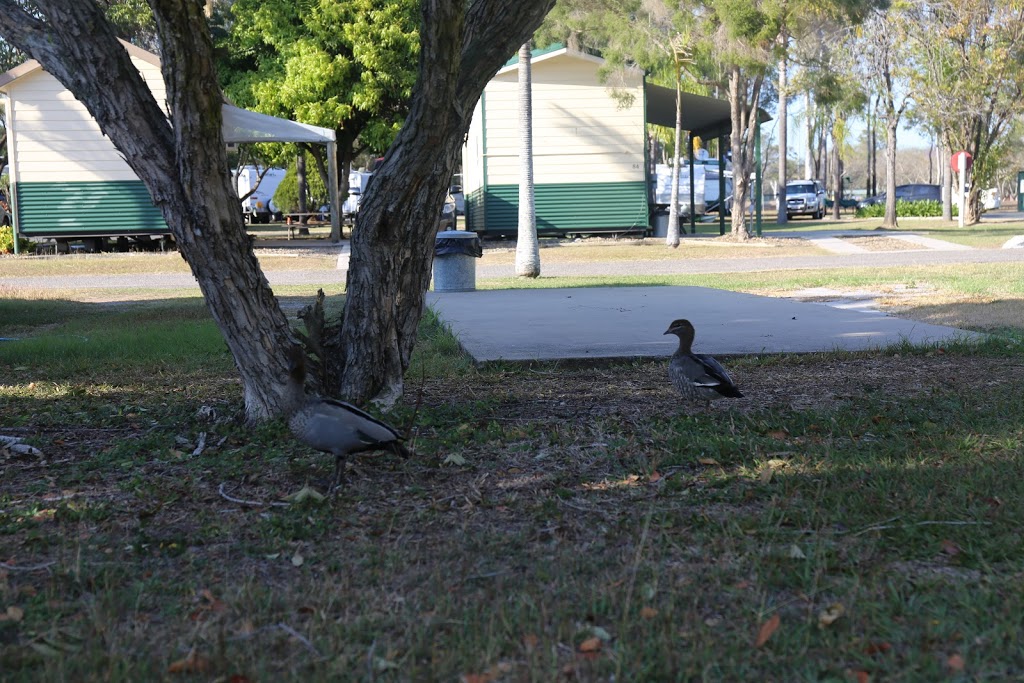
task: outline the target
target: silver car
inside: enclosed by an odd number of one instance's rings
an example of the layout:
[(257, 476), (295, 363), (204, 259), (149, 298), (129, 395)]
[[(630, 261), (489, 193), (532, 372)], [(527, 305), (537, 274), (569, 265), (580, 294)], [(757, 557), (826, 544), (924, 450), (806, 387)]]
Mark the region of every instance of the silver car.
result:
[(790, 219), (797, 215), (809, 215), (816, 219), (820, 219), (824, 217), (826, 205), (825, 200), (825, 191), (823, 185), (818, 180), (801, 180), (788, 182), (786, 186), (786, 218)]

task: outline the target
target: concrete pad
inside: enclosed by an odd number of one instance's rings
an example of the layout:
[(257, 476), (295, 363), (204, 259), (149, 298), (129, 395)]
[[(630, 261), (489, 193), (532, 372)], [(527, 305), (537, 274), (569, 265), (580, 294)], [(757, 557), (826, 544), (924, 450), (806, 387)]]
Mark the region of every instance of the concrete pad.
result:
[(922, 344), (980, 336), (961, 330), (824, 305), (697, 287), (666, 286), (477, 291), (452, 293), (428, 293), (427, 301), (477, 361), (587, 359), (669, 356), (677, 346), (676, 338), (663, 335), (672, 320), (688, 317), (697, 329), (694, 351), (716, 355), (734, 355), (876, 349), (903, 342)]

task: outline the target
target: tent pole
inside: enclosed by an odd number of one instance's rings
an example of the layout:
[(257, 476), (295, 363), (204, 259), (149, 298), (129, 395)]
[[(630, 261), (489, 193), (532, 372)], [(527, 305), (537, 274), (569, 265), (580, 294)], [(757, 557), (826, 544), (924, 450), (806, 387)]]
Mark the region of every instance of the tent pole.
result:
[(341, 222), (341, 204), (339, 200), (339, 189), (337, 159), (337, 144), (334, 140), (327, 143), (328, 178), (331, 222), (331, 241), (336, 242), (340, 241), (342, 237)]

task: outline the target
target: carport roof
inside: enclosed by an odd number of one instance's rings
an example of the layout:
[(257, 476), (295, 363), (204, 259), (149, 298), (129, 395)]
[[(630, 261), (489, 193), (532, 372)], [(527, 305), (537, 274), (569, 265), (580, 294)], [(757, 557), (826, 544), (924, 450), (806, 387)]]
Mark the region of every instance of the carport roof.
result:
[[(706, 139), (729, 135), (732, 126), (729, 101), (683, 92), (682, 97), (682, 129)], [(676, 119), (676, 94), (674, 89), (645, 82), (646, 106), (646, 118), (648, 123), (674, 128)], [(771, 120), (770, 116), (763, 110), (759, 108), (758, 116), (761, 123)]]
[[(729, 101), (683, 92), (682, 128), (706, 139), (727, 135), (731, 132), (731, 114)], [(674, 89), (648, 83), (645, 79), (646, 121), (651, 124), (674, 128), (676, 119), (676, 102)], [(548, 47), (532, 50), (532, 62), (537, 63), (565, 56), (603, 66), (605, 60), (598, 55), (554, 43)], [(518, 70), (518, 57), (513, 57), (499, 70), (499, 74)], [(762, 123), (772, 119), (764, 110), (759, 110), (759, 119)]]

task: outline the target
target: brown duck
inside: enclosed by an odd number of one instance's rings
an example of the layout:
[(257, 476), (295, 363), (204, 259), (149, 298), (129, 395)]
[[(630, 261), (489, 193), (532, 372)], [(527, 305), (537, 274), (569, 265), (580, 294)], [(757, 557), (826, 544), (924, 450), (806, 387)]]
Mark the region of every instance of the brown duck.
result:
[(671, 358), (669, 365), (669, 376), (673, 386), (687, 400), (710, 400), (725, 397), (739, 397), (743, 396), (724, 367), (711, 356), (693, 353), (691, 349), (695, 334), (695, 330), (691, 322), (685, 319), (679, 319), (672, 322), (665, 334), (676, 334), (679, 339), (679, 347)]

